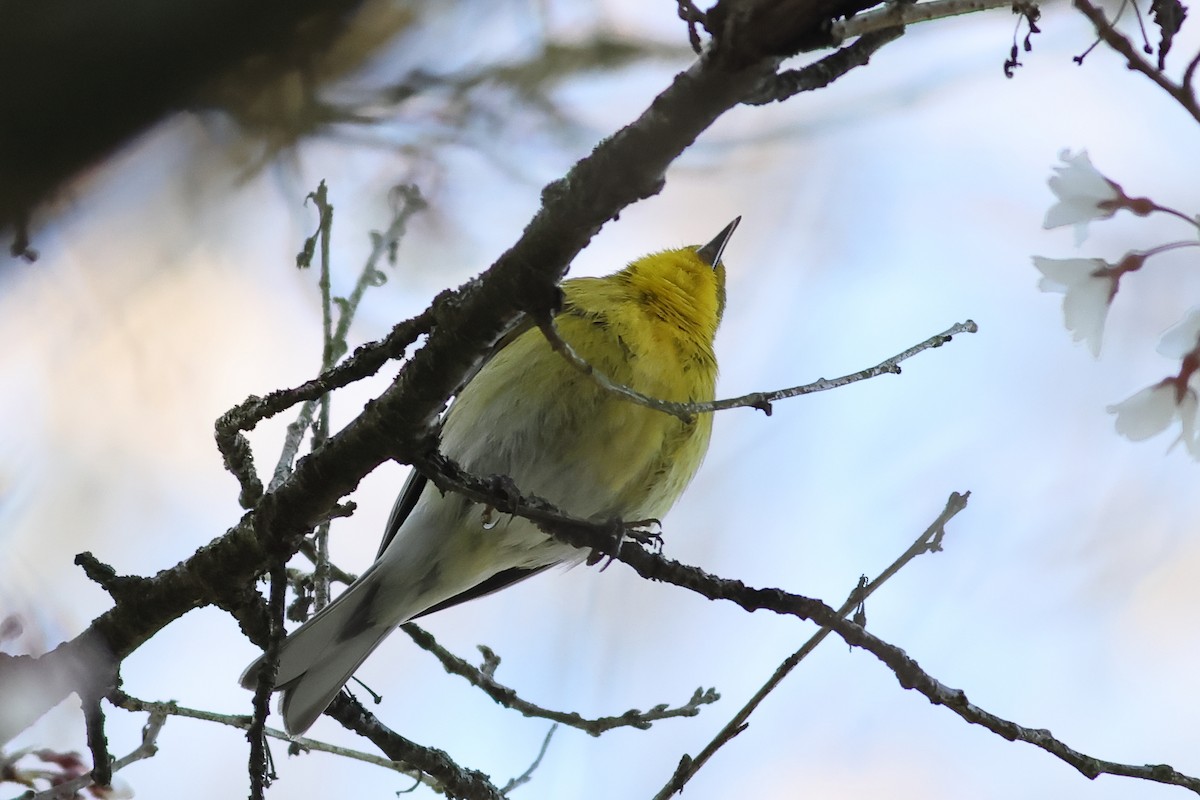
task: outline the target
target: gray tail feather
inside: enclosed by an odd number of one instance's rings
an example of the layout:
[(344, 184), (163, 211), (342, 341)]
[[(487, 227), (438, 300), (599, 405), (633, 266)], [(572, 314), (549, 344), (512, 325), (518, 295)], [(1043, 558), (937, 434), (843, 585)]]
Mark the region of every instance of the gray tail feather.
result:
[[(365, 574), (355, 585), (286, 638), (281, 647), (275, 689), (284, 692), (281, 706), (286, 730), (291, 736), (305, 732), (323, 712), (360, 665), (405, 616), (398, 619), (376, 619), (373, 607), (378, 589), (377, 582)], [(265, 656), (257, 659), (243, 672), (240, 681), (243, 687), (254, 690)]]
[(363, 662), (392, 630), (391, 626), (384, 628), (373, 628), (362, 632), (345, 641), (338, 643), (325, 653), (323, 657), (290, 682), (279, 687), (283, 692), (281, 707), (285, 728), (290, 735), (297, 735), (306, 731), (327, 708), (344, 685)]

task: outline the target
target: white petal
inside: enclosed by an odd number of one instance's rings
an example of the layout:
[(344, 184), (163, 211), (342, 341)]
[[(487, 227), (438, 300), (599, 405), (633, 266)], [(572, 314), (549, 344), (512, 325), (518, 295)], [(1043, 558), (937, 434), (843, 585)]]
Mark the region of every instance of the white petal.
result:
[(1043, 291), (1065, 294), (1063, 304), (1065, 327), (1073, 332), (1075, 341), (1086, 341), (1093, 355), (1098, 357), (1108, 309), (1116, 288), (1116, 283), (1113, 277), (1105, 273), (1111, 266), (1101, 259), (1051, 259), (1034, 255), (1033, 260), (1035, 266), (1043, 275), (1038, 287)]
[(1070, 198), (1078, 200), (1089, 198), (1097, 202), (1117, 200), (1118, 196), (1113, 183), (1099, 172), (1092, 164), (1085, 149), (1076, 156), (1071, 156), (1069, 152), (1059, 155), (1064, 165), (1055, 168), (1056, 175), (1049, 179), (1051, 189), (1061, 198)]
[(1099, 207), (1097, 201), (1090, 198), (1062, 198), (1048, 210), (1044, 218), (1043, 227), (1049, 229), (1072, 224), (1084, 224), (1091, 221), (1106, 218), (1112, 216), (1112, 212), (1102, 212)]
[(1074, 341), (1086, 341), (1094, 357), (1098, 357), (1101, 347), (1102, 335), (1111, 298), (1113, 285), (1111, 278), (1093, 279), (1093, 280), (1068, 292), (1063, 300), (1064, 319), (1067, 329), (1073, 332)]
[(1195, 350), (1200, 342), (1200, 308), (1192, 308), (1183, 319), (1164, 333), (1157, 348), (1157, 352), (1168, 358), (1182, 359)]
[(1165, 430), (1170, 425), (1176, 414), (1175, 387), (1168, 380), (1144, 389), (1120, 403), (1107, 407), (1108, 412), (1116, 415), (1115, 425), (1117, 432), (1133, 441), (1145, 440)]
[(1101, 259), (1055, 259), (1033, 256), (1034, 266), (1044, 275), (1038, 286), (1042, 291), (1064, 293), (1093, 279), (1093, 273), (1109, 268), (1109, 264)]
[(1111, 217), (1115, 212), (1115, 208), (1102, 209), (1101, 204), (1119, 199), (1119, 194), (1114, 184), (1095, 169), (1084, 150), (1076, 157), (1065, 150), (1059, 154), (1064, 165), (1053, 168), (1056, 174), (1049, 177), (1048, 184), (1058, 200), (1047, 212), (1043, 224), (1044, 228), (1050, 229), (1067, 225), (1076, 225), (1075, 236), (1077, 246), (1087, 237), (1087, 222)]
[(1182, 430), (1177, 442), (1182, 442), (1194, 459), (1200, 459), (1200, 444), (1197, 440), (1197, 416), (1200, 411), (1200, 405), (1197, 400), (1197, 395), (1189, 388), (1185, 393), (1184, 397), (1177, 407), (1177, 413), (1180, 419)]

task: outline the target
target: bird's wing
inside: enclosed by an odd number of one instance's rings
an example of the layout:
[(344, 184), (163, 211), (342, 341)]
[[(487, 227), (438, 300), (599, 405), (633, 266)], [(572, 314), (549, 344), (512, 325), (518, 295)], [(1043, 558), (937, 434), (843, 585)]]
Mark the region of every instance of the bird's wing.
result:
[(415, 506), (428, 482), (426, 476), (414, 469), (410, 474), (391, 510), (385, 529), (385, 533), (381, 542), (376, 558), (378, 560), (395, 537), (400, 528)]
[[(542, 571), (550, 565), (533, 568), (513, 568), (499, 572), (469, 589), (436, 604), (416, 615), (414, 619), (493, 593)], [(386, 530), (387, 532), (380, 547), (379, 558), (415, 506), (428, 481), (424, 475), (414, 470), (410, 475), (399, 496), (390, 514)]]
[(467, 590), (440, 602), (417, 614), (413, 619), (417, 619), (426, 615), (481, 597), (494, 593), (543, 571), (552, 565), (548, 564), (539, 567), (529, 568), (511, 568), (498, 573)]
[[(390, 513), (376, 558), (380, 558), (412, 511), (428, 483), (428, 479), (414, 469), (410, 474)], [(505, 335), (501, 337), (464, 382), (464, 386), (501, 350), (519, 336), (534, 326), (532, 319), (527, 315), (523, 315)], [(518, 577), (487, 590), (453, 601), (447, 600), (436, 608), (453, 605), (457, 602), (493, 592), (520, 578)], [(453, 401), (446, 411), (446, 416), (453, 412)]]

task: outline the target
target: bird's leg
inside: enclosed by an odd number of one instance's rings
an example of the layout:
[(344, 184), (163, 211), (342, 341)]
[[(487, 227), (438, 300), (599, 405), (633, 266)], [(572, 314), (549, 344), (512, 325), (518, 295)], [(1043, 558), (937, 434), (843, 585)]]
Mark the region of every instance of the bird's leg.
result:
[(515, 482), (508, 475), (491, 475), (488, 480), (489, 491), (495, 498), (497, 502), (488, 506), (489, 509), (495, 509), (510, 514), (516, 514), (523, 497)]
[(596, 548), (591, 552), (585, 562), (589, 566), (595, 565), (607, 556), (608, 560), (601, 568), (603, 572), (617, 557), (624, 542), (628, 540), (650, 548), (656, 553), (660, 553), (663, 541), (660, 521), (656, 519), (648, 519), (628, 522), (615, 518), (608, 521), (613, 534), (613, 547), (608, 553)]
[(647, 519), (622, 523), (624, 530), (624, 537), (651, 549), (654, 553), (658, 554), (662, 552), (663, 540), (661, 521), (655, 518)]

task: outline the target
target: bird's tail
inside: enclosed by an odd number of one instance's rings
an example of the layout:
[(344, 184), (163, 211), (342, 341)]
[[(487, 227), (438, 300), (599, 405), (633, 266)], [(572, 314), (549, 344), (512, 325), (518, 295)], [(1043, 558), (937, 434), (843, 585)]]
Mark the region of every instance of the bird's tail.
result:
[[(371, 570), (345, 592), (288, 636), (282, 643), (275, 689), (283, 692), (281, 707), (285, 728), (290, 735), (298, 735), (307, 730), (323, 712), (360, 665), (394, 628), (411, 615), (378, 619), (376, 600), (380, 586), (377, 572)], [(254, 690), (265, 656), (252, 663), (241, 676), (241, 686)]]

